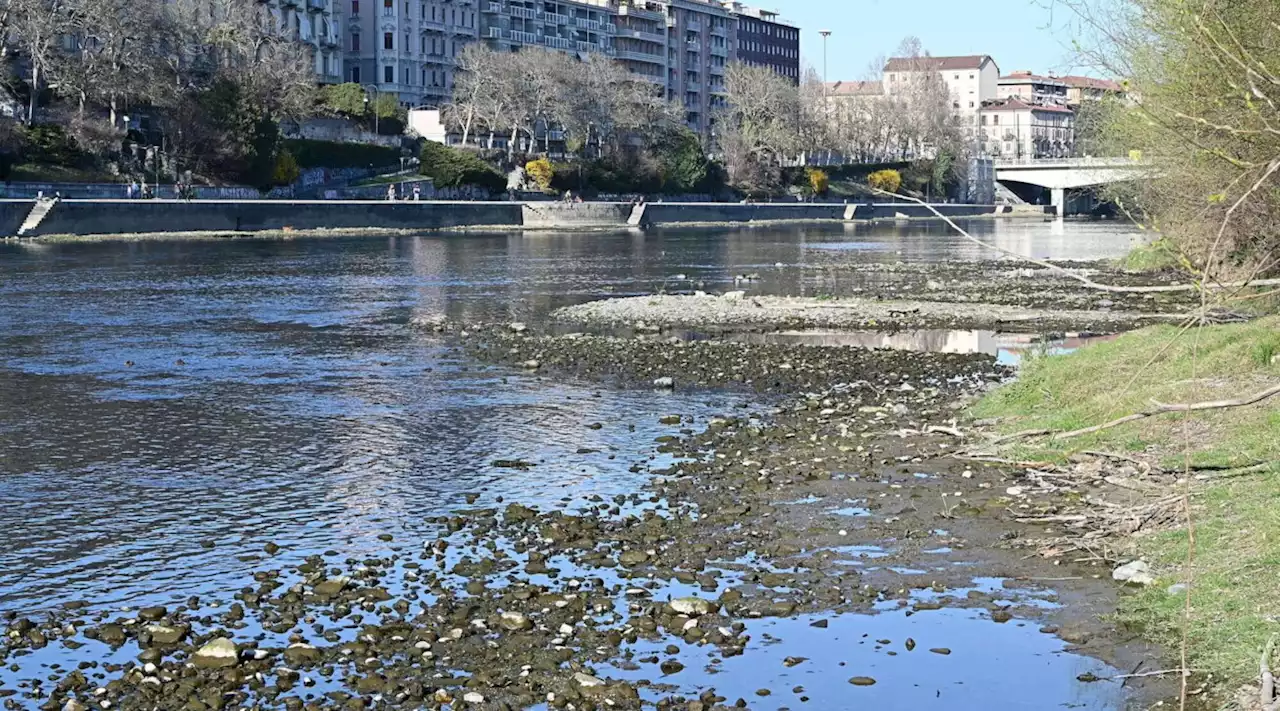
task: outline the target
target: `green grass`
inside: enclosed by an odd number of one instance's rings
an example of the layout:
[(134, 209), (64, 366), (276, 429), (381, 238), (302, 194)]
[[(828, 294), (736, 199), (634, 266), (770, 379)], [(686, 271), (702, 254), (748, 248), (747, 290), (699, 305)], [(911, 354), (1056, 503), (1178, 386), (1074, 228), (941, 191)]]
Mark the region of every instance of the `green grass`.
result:
[[(1247, 407), (1186, 415), (1160, 415), (1091, 436), (1050, 444), (1020, 445), (1014, 454), (1020, 458), (1060, 460), (1081, 449), (1148, 453), (1169, 467), (1181, 467), (1187, 450), (1197, 466), (1238, 467), (1269, 461), (1271, 470), (1203, 485), (1195, 499), (1195, 559), (1188, 638), (1192, 667), (1209, 673), (1224, 694), (1256, 680), (1258, 655), (1269, 637), (1280, 632), (1280, 453), (1280, 398)], [(1146, 408), (1152, 399), (1168, 403), (1231, 399), (1256, 392), (1280, 381), (1280, 317), (1272, 316), (1246, 324), (1217, 326), (1181, 333), (1174, 327), (1148, 328), (1066, 355), (1031, 359), (1018, 380), (988, 395), (972, 410), (975, 417), (998, 417), (1004, 432), (1038, 428), (1073, 429), (1101, 423)], [(1184, 596), (1168, 594), (1170, 584), (1186, 581), (1187, 531), (1177, 530), (1134, 539), (1134, 544), (1161, 576), (1156, 585), (1122, 599), (1119, 618), (1175, 651), (1181, 642)]]
[(1135, 248), (1119, 261), (1122, 269), (1136, 272), (1159, 271), (1179, 267), (1182, 263), (1181, 257), (1171, 244), (1165, 240), (1161, 239), (1146, 245)]

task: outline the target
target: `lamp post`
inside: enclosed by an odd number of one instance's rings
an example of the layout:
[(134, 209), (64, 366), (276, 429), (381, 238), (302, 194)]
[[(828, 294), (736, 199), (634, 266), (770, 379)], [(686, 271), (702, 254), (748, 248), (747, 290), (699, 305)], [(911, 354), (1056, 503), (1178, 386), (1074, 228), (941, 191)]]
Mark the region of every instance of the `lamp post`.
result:
[(824, 92), (825, 90), (825, 86), (828, 81), (827, 40), (832, 33), (832, 31), (824, 29), (819, 31), (823, 41), (823, 72)]
[[(379, 133), (379, 119), (377, 101), (379, 95), (379, 91), (376, 85), (372, 84), (367, 84), (362, 87), (366, 92), (364, 102), (367, 110), (372, 105), (375, 122), (375, 134)], [(369, 96), (371, 92), (374, 98), (371, 103)]]

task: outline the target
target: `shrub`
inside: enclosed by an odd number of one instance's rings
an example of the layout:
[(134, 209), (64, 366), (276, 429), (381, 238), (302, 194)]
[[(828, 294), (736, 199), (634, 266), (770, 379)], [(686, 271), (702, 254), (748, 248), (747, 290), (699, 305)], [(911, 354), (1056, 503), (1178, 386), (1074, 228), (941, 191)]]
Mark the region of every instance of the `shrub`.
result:
[(353, 83), (344, 83), (322, 87), (319, 93), (320, 106), (330, 113), (355, 118), (363, 116), (367, 113), (366, 103), (367, 97), (364, 89), (361, 85)]
[(816, 195), (823, 195), (828, 191), (829, 185), (829, 177), (827, 173), (821, 169), (811, 168), (807, 171), (810, 190)]
[(285, 140), (285, 147), (293, 156), (301, 169), (322, 167), (332, 169), (398, 166), (401, 154), (398, 149), (375, 145), (344, 143), (303, 139)]
[(898, 170), (886, 169), (869, 174), (867, 178), (867, 183), (871, 188), (891, 193), (896, 193), (900, 190), (902, 183), (902, 177)]
[(436, 142), (426, 141), (423, 145), (420, 156), (420, 172), (433, 180), (434, 186), (442, 188), (472, 185), (486, 189), (492, 192), (501, 192), (507, 188), (507, 177), (477, 155), (468, 151), (452, 148)]
[(296, 160), (289, 150), (283, 148), (277, 156), (272, 178), (273, 182), (278, 186), (284, 186), (291, 185), (299, 179), (301, 171)]
[(532, 178), (542, 192), (551, 192), (555, 169), (549, 160), (545, 158), (540, 158), (535, 160), (528, 162), (525, 167), (527, 175)]

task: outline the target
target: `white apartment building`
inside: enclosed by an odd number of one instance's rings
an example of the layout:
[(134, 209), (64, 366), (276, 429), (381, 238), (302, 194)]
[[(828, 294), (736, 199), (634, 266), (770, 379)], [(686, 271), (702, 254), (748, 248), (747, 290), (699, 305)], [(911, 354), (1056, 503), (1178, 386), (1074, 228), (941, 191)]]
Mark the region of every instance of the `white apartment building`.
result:
[(969, 136), (976, 136), (979, 114), (984, 102), (998, 99), (1000, 72), (995, 60), (985, 54), (972, 56), (891, 58), (885, 65), (883, 74), (884, 92), (889, 95), (909, 90), (913, 82), (925, 78), (940, 78), (950, 91), (953, 111), (959, 116), (961, 124)]
[(458, 54), (465, 45), (478, 39), (481, 17), (478, 0), (332, 0), (347, 11), (344, 33), (346, 54), (344, 80), (363, 85), (372, 92), (395, 95), (404, 106), (439, 105), (447, 101), (451, 95)]
[(734, 21), (730, 11), (717, 3), (698, 0), (663, 0), (655, 4), (665, 7), (669, 32), (667, 63), (667, 90), (669, 99), (683, 103), (689, 127), (706, 137), (713, 136), (714, 110), (725, 104), (725, 71), (730, 57)]
[(312, 46), (315, 73), (319, 83), (340, 83), (343, 79), (343, 63), (339, 22), (334, 10), (339, 0), (270, 0), (267, 5), (268, 10), (276, 20), (279, 28), (291, 34), (296, 39)]

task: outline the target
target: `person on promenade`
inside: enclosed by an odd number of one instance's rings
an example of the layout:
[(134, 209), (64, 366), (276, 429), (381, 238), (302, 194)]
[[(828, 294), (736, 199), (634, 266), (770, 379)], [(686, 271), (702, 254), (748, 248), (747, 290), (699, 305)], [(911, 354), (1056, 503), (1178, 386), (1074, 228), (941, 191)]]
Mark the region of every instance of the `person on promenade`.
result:
[(136, 180), (131, 180), (129, 184), (126, 187), (126, 193), (127, 199), (131, 200), (135, 198), (138, 193), (138, 185)]
[(412, 198), (414, 202), (420, 201), (421, 197), (421, 187), (419, 184), (415, 183), (413, 187), (412, 194)]
[(387, 192), (387, 201), (395, 201), (397, 198), (396, 188), (395, 184), (389, 184)]

